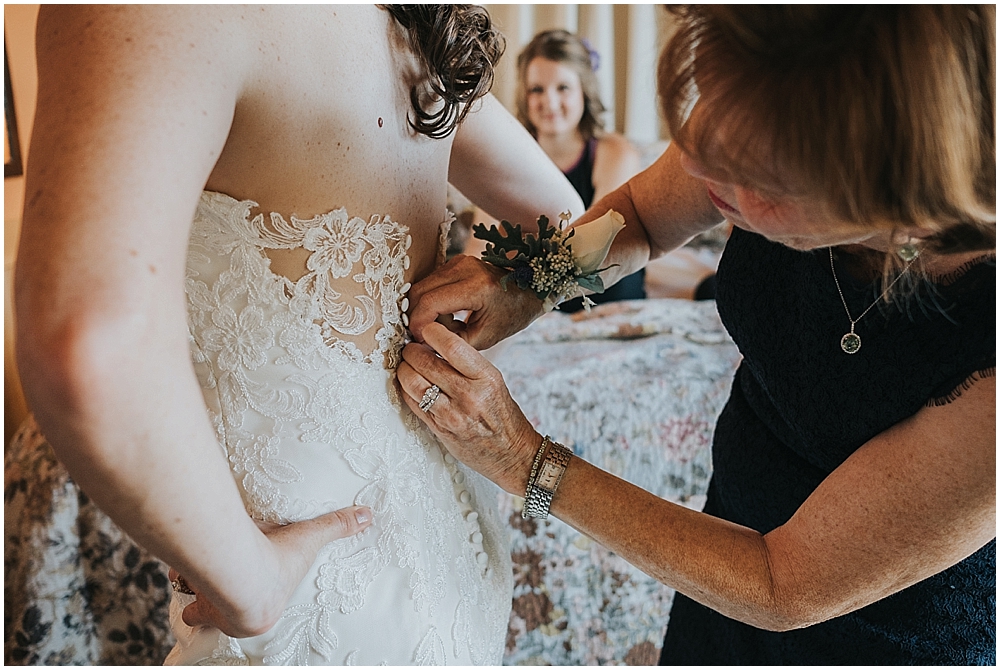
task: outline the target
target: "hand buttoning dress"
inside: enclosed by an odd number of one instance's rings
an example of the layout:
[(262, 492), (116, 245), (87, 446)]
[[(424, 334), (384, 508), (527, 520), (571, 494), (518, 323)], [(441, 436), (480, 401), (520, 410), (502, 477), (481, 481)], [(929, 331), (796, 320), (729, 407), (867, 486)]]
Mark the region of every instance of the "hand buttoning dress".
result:
[[(175, 593), (170, 620), (178, 642), (167, 664), (500, 664), (511, 601), (512, 579), (507, 539), (496, 512), (496, 487), (450, 458), (401, 401), (394, 377), (404, 339), (403, 311), (410, 283), (407, 228), (383, 215), (359, 218), (339, 209), (307, 220), (250, 214), (256, 204), (205, 191), (197, 209), (190, 241), (186, 281), (192, 354), (210, 417), (247, 509), (255, 519), (278, 523), (300, 521), (356, 503), (373, 508), (374, 525), (360, 535), (326, 545), (272, 630), (255, 638), (233, 639), (214, 629), (191, 629), (181, 621), (180, 612), (194, 597)], [(298, 249), (309, 252), (302, 277), (277, 276), (270, 268), (269, 251)], [(448, 220), (440, 228), (439, 250), (447, 232)]]

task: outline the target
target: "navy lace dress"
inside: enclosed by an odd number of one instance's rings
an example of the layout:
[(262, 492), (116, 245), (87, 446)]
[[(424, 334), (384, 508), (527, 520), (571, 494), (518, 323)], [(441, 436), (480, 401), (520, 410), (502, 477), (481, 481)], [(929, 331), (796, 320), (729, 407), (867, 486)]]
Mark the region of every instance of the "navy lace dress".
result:
[[(927, 402), (948, 403), (978, 377), (995, 374), (995, 257), (921, 287), (922, 300), (871, 310), (856, 326), (863, 348), (852, 356), (841, 351), (840, 338), (850, 327), (834, 283), (827, 250), (798, 252), (736, 228), (724, 253), (718, 273), (717, 302), (722, 319), (744, 357), (713, 438), (714, 471), (705, 512), (766, 533), (786, 522), (821, 481), (869, 439), (920, 410)], [(959, 564), (865, 608), (807, 628), (783, 633), (767, 632), (730, 619), (677, 594), (661, 657), (661, 664), (996, 664), (995, 539)], [(837, 273), (852, 315), (859, 315), (878, 296), (871, 282), (854, 281), (840, 262)]]

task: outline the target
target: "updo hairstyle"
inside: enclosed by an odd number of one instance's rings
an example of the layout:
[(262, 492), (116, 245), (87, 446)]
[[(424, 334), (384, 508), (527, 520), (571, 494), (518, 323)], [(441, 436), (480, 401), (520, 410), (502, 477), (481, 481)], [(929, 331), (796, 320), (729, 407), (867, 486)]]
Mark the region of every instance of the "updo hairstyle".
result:
[(584, 101), (584, 111), (578, 128), (584, 140), (588, 140), (599, 131), (604, 129), (603, 116), (606, 109), (600, 100), (598, 80), (594, 71), (590, 51), (580, 38), (564, 29), (541, 32), (534, 37), (518, 56), (517, 67), (519, 82), (516, 97), (517, 118), (537, 140), (537, 130), (529, 120), (527, 112), (527, 67), (534, 58), (543, 58), (570, 66), (576, 71), (580, 78)]
[(494, 66), (504, 51), (505, 43), (503, 35), (493, 28), (490, 17), (485, 9), (476, 5), (381, 5), (405, 30), (411, 50), (417, 55), (426, 77), (410, 89), (413, 116), (408, 120), (415, 131), (434, 139), (446, 138), (468, 114), (471, 103), (487, 94), (493, 84)]
[[(721, 6), (698, 5), (672, 9), (681, 26), (660, 57), (658, 78), (663, 109), (674, 141), (701, 163), (735, 177), (753, 175), (753, 185), (816, 198), (841, 219), (878, 227), (917, 226), (935, 233), (920, 244), (938, 254), (995, 249), (996, 207), (995, 108), (995, 6), (943, 5), (743, 5)], [(727, 147), (712, 143), (714, 128), (727, 132)], [(685, 124), (695, 100), (699, 101), (698, 124)], [(794, 185), (781, 180), (781, 175), (794, 175)]]

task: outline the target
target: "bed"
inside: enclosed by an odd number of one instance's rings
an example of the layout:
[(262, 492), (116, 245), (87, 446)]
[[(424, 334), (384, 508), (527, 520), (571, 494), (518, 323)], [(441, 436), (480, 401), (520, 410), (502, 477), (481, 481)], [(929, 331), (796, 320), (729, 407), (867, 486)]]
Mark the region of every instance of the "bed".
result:
[[(539, 430), (572, 448), (576, 454), (664, 498), (699, 510), (711, 472), (710, 446), (713, 425), (724, 403), (740, 355), (720, 324), (713, 302), (658, 299), (607, 304), (573, 316), (555, 312), (486, 353), (503, 373), (513, 395)], [(170, 593), (165, 567), (130, 540), (73, 484), (29, 416), (5, 453), (5, 661), (9, 664), (147, 665), (160, 663), (172, 644), (166, 617)], [(504, 663), (511, 665), (655, 665), (674, 593), (601, 546), (554, 518), (539, 522), (520, 518), (520, 498), (499, 494), (500, 511), (509, 521), (515, 585)]]

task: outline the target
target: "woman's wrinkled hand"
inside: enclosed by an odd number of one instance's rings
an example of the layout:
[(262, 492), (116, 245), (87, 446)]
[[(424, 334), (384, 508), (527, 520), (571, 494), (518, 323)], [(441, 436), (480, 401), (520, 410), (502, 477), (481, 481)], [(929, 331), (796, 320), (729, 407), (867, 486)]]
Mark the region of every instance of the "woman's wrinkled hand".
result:
[[(410, 330), (417, 342), (424, 342), (426, 326), (439, 320), (477, 350), (487, 349), (524, 328), (544, 313), (542, 302), (530, 291), (523, 291), (510, 281), (505, 289), (499, 284), (507, 271), (472, 257), (462, 255), (453, 259), (413, 286), (407, 294), (410, 304), (408, 316)], [(471, 314), (465, 322), (451, 320), (450, 315), (466, 311)]]
[[(421, 418), (455, 457), (511, 493), (523, 496), (534, 455), (541, 442), (541, 438), (511, 397), (500, 372), (470, 345), (440, 324), (431, 322), (423, 330), (425, 344), (411, 342), (403, 350), (403, 361), (396, 371), (404, 400), (413, 412)], [(423, 395), (433, 383), (442, 391), (427, 412), (419, 408)]]
[(372, 511), (368, 507), (354, 506), (341, 509), (315, 518), (286, 525), (257, 522), (267, 546), (264, 555), (273, 559), (261, 568), (264, 573), (244, 586), (255, 591), (237, 595), (236, 602), (253, 603), (248, 607), (235, 607), (231, 604), (225, 605), (209, 596), (191, 580), (183, 578), (172, 568), (169, 573), (171, 583), (178, 579), (193, 592), (195, 600), (183, 608), (182, 619), (190, 627), (211, 626), (232, 637), (241, 638), (262, 634), (274, 626), (295, 590), (315, 561), (320, 549), (331, 542), (355, 535), (372, 525)]

